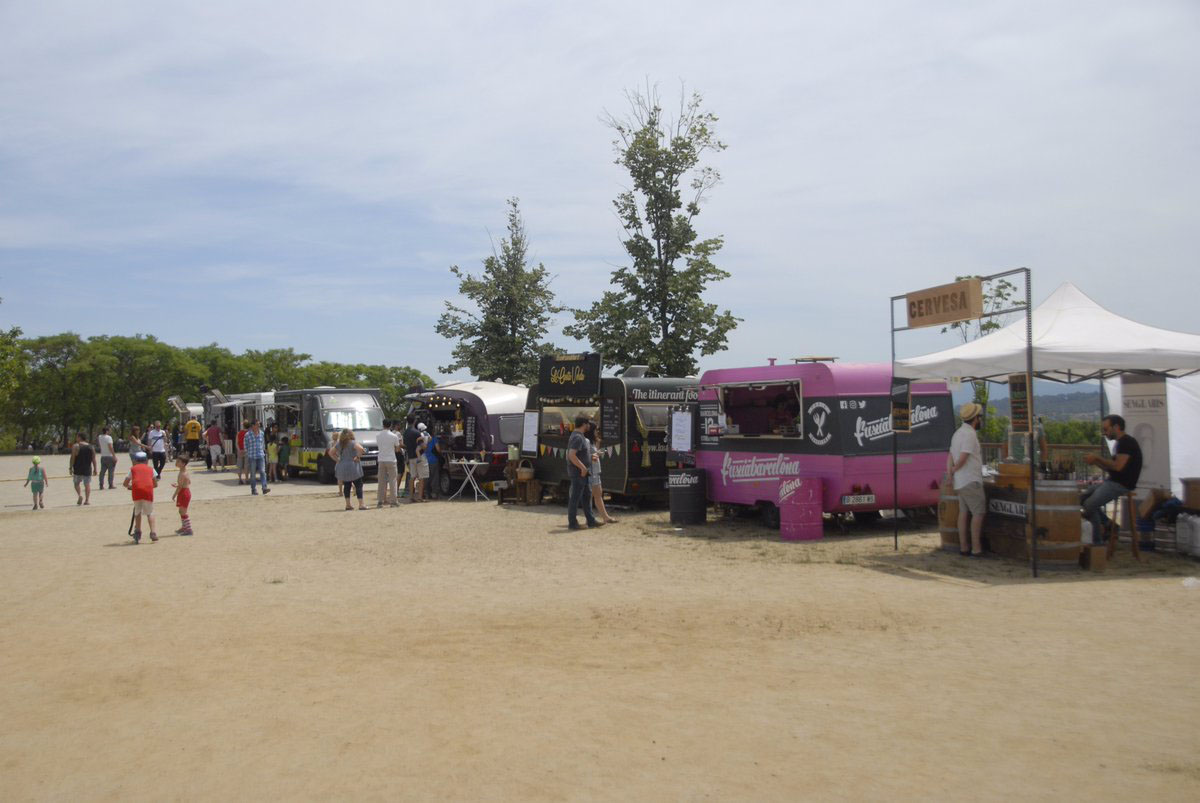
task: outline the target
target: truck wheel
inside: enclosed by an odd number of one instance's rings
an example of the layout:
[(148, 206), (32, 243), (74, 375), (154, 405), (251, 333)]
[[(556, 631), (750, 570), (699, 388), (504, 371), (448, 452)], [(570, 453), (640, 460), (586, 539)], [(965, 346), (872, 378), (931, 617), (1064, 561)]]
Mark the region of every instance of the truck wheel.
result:
[(773, 503), (765, 502), (760, 504), (762, 511), (762, 519), (763, 525), (769, 529), (775, 530), (779, 530), (781, 521), (779, 508)]
[(318, 461), (317, 470), (317, 478), (320, 483), (325, 484), (333, 484), (335, 481), (335, 473), (332, 461), (325, 457), (321, 457)]
[(288, 477), (294, 479), (299, 477), (301, 472), (299, 467), (290, 465), (286, 467)]
[(444, 468), (439, 472), (436, 490), (439, 496), (444, 499), (449, 497), (452, 492), (452, 482), (448, 472)]

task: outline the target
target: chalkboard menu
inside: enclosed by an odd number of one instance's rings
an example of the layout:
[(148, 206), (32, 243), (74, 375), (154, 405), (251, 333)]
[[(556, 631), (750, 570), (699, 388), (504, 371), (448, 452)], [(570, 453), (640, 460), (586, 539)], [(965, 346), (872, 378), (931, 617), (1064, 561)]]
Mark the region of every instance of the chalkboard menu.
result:
[(1013, 432), (1030, 432), (1029, 395), (1029, 378), (1027, 374), (1013, 374), (1008, 377), (1010, 401), (1011, 428)]
[(469, 415), (464, 418), (464, 438), (466, 448), (473, 450), (476, 446), (476, 416)]
[(891, 388), (891, 407), (892, 431), (898, 433), (906, 433), (911, 432), (911, 396), (909, 380), (893, 376)]
[(601, 400), (600, 411), (600, 433), (605, 442), (612, 443), (620, 440), (621, 432), (621, 408), (619, 399), (606, 398)]
[(539, 364), (539, 396), (546, 398), (585, 398), (599, 396), (600, 389), (602, 361), (599, 353), (582, 353), (584, 354), (548, 355), (542, 357)]
[(699, 436), (698, 441), (701, 446), (718, 446), (720, 442), (719, 423), (720, 407), (717, 401), (701, 401), (698, 405), (698, 420)]

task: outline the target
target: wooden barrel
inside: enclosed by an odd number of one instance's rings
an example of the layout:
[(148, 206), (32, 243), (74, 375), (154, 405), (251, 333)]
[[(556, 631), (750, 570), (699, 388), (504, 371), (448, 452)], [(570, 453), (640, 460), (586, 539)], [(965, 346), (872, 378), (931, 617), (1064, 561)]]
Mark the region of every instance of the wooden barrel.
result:
[(938, 508), (938, 518), (942, 549), (956, 552), (960, 551), (960, 545), (958, 527), (959, 501), (951, 477), (944, 477), (941, 483)]
[[(1045, 530), (1038, 540), (1038, 563), (1049, 568), (1077, 568), (1082, 547), (1081, 536), (1082, 519), (1080, 509), (1080, 494), (1077, 485), (1073, 482), (1041, 481), (1036, 486), (1036, 505), (1037, 527)], [(1027, 539), (1031, 538), (1027, 531)]]

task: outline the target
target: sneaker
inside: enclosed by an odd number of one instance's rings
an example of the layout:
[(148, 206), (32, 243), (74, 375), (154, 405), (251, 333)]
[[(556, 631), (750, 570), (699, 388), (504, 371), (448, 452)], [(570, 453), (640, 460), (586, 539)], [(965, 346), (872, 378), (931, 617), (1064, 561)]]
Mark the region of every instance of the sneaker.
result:
[(32, 507), (33, 510), (35, 511), (39, 509), (38, 504), (34, 503)]
[(252, 490), (252, 495), (258, 495), (258, 494), (257, 490)]
[(270, 493), (271, 489), (269, 488), (264, 488), (262, 492), (264, 496)]
[(156, 533), (152, 531), (149, 535), (151, 542), (155, 542), (159, 539)]
[(192, 536), (193, 532), (189, 530), (187, 531), (181, 531), (177, 533), (179, 536), (184, 537)]
[(133, 540), (135, 545), (140, 543), (141, 535), (141, 531), (135, 531), (132, 535)]

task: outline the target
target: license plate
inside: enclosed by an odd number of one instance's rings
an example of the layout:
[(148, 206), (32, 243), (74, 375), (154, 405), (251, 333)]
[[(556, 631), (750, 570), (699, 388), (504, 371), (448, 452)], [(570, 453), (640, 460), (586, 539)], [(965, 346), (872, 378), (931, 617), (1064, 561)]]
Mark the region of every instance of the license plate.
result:
[(841, 504), (844, 506), (853, 506), (875, 504), (877, 497), (873, 494), (861, 494), (859, 495), (845, 495), (841, 497)]
[(377, 462), (373, 459), (362, 459), (360, 463), (364, 466), (374, 466)]

